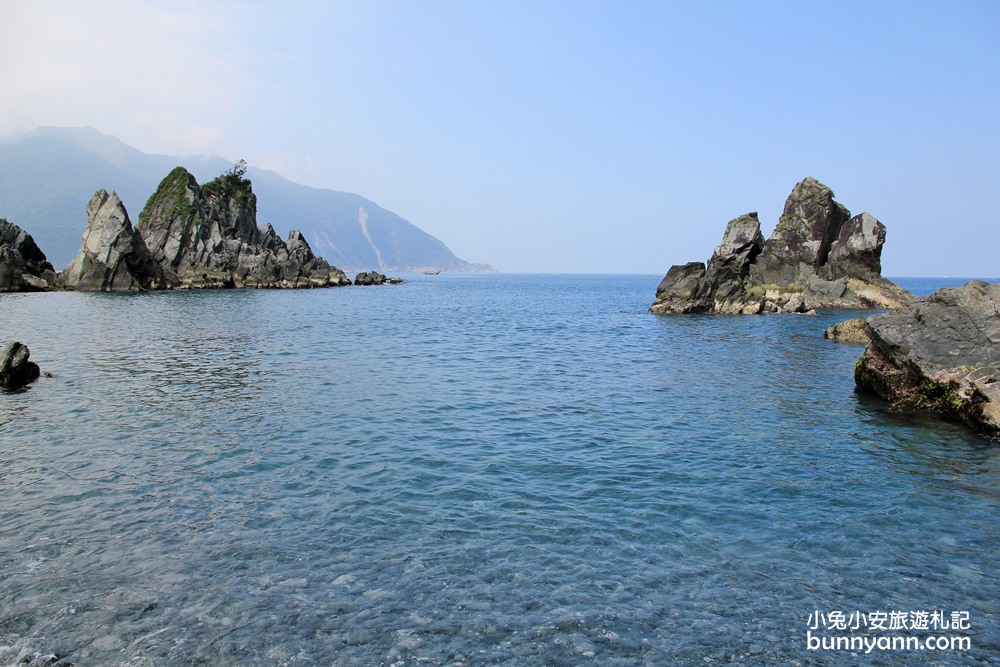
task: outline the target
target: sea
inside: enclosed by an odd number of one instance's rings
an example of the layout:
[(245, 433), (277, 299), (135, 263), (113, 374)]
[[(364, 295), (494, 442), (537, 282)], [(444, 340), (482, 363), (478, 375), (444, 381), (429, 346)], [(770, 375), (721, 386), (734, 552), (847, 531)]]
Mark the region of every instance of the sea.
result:
[[(0, 294), (0, 339), (25, 342), (45, 375), (24, 390), (0, 393), (0, 665), (393, 665), (657, 666), (664, 665), (988, 665), (1000, 662), (1000, 444), (957, 423), (888, 411), (883, 400), (856, 392), (852, 373), (863, 348), (824, 340), (823, 329), (858, 313), (824, 310), (815, 315), (687, 316), (648, 314), (660, 276), (608, 275), (416, 274), (397, 285), (292, 291), (232, 290), (123, 294)], [(924, 278), (896, 280), (919, 295), (965, 280)]]

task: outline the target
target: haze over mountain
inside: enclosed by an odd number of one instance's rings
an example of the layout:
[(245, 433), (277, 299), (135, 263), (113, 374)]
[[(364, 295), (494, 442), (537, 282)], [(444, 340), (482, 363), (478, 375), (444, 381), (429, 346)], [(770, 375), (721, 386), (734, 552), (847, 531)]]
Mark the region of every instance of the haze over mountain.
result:
[[(0, 140), (0, 215), (29, 232), (57, 269), (66, 266), (78, 251), (87, 220), (85, 206), (97, 189), (116, 190), (134, 222), (161, 180), (176, 166), (184, 166), (202, 183), (233, 167), (233, 162), (217, 156), (168, 156), (143, 153), (116, 138), (89, 127), (54, 127), (48, 126)], [(279, 234), (285, 237), (290, 229), (300, 229), (316, 253), (343, 270), (416, 271), (434, 268), (446, 271), (476, 271), (493, 270), (487, 265), (470, 263), (456, 257), (445, 244), (394, 213), (359, 195), (301, 185), (290, 181), (275, 172), (249, 166), (247, 173), (258, 201), (258, 223), (271, 223)]]

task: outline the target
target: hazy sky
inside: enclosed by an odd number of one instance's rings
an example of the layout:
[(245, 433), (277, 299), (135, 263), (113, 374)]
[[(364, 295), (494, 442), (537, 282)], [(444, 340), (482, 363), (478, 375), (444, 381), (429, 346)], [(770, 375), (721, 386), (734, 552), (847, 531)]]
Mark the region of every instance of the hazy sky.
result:
[(365, 195), (443, 240), (463, 260), (492, 263), (502, 271), (663, 273), (673, 263), (707, 259), (730, 218), (757, 209), (768, 236), (793, 185), (807, 175), (821, 180), (855, 214), (867, 209), (889, 228), (883, 263), (886, 275), (1000, 275), (1000, 223), (996, 215), (1000, 167), (1000, 2), (893, 1), (521, 1), (183, 2), (0, 0), (0, 136), (44, 125), (92, 126), (149, 153), (218, 155), (278, 171), (294, 181)]

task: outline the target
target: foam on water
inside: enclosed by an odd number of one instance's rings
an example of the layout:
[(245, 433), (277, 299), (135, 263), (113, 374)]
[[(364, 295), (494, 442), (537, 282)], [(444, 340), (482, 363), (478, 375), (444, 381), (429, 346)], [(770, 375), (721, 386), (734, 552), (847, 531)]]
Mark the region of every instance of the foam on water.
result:
[[(645, 313), (658, 279), (638, 276), (446, 276), (413, 276), (404, 286), (287, 292), (229, 291), (133, 295), (63, 294), (0, 296), (0, 338), (22, 340), (49, 377), (0, 400), (0, 663), (51, 654), (74, 664), (549, 664), (856, 664), (857, 656), (805, 650), (806, 621), (811, 611), (962, 610), (971, 612), (972, 652), (933, 654), (934, 665), (988, 664), (1000, 654), (996, 599), (1000, 599), (1000, 447), (955, 425), (886, 414), (882, 402), (854, 394), (852, 370), (861, 349), (823, 340), (823, 328), (850, 315), (739, 317), (667, 317)], [(872, 663), (923, 662), (928, 654), (885, 654)]]

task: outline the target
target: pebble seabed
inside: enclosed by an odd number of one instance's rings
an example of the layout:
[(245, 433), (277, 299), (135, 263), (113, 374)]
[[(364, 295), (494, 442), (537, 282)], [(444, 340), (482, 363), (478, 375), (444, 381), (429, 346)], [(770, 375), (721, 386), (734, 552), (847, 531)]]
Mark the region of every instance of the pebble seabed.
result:
[[(1000, 446), (959, 425), (890, 414), (882, 401), (853, 392), (853, 367), (860, 350), (823, 339), (823, 329), (852, 314), (832, 311), (812, 316), (658, 316), (645, 313), (655, 276), (456, 276), (414, 277), (392, 289), (3, 295), (3, 335), (29, 344), (33, 359), (53, 375), (0, 399), (0, 664), (125, 665), (833, 665), (877, 664), (989, 665), (999, 659)], [(846, 633), (811, 625), (821, 614), (935, 611), (968, 613), (968, 628), (931, 634), (968, 637), (969, 650), (813, 650), (806, 639)], [(869, 636), (927, 636), (927, 631), (904, 629)]]

